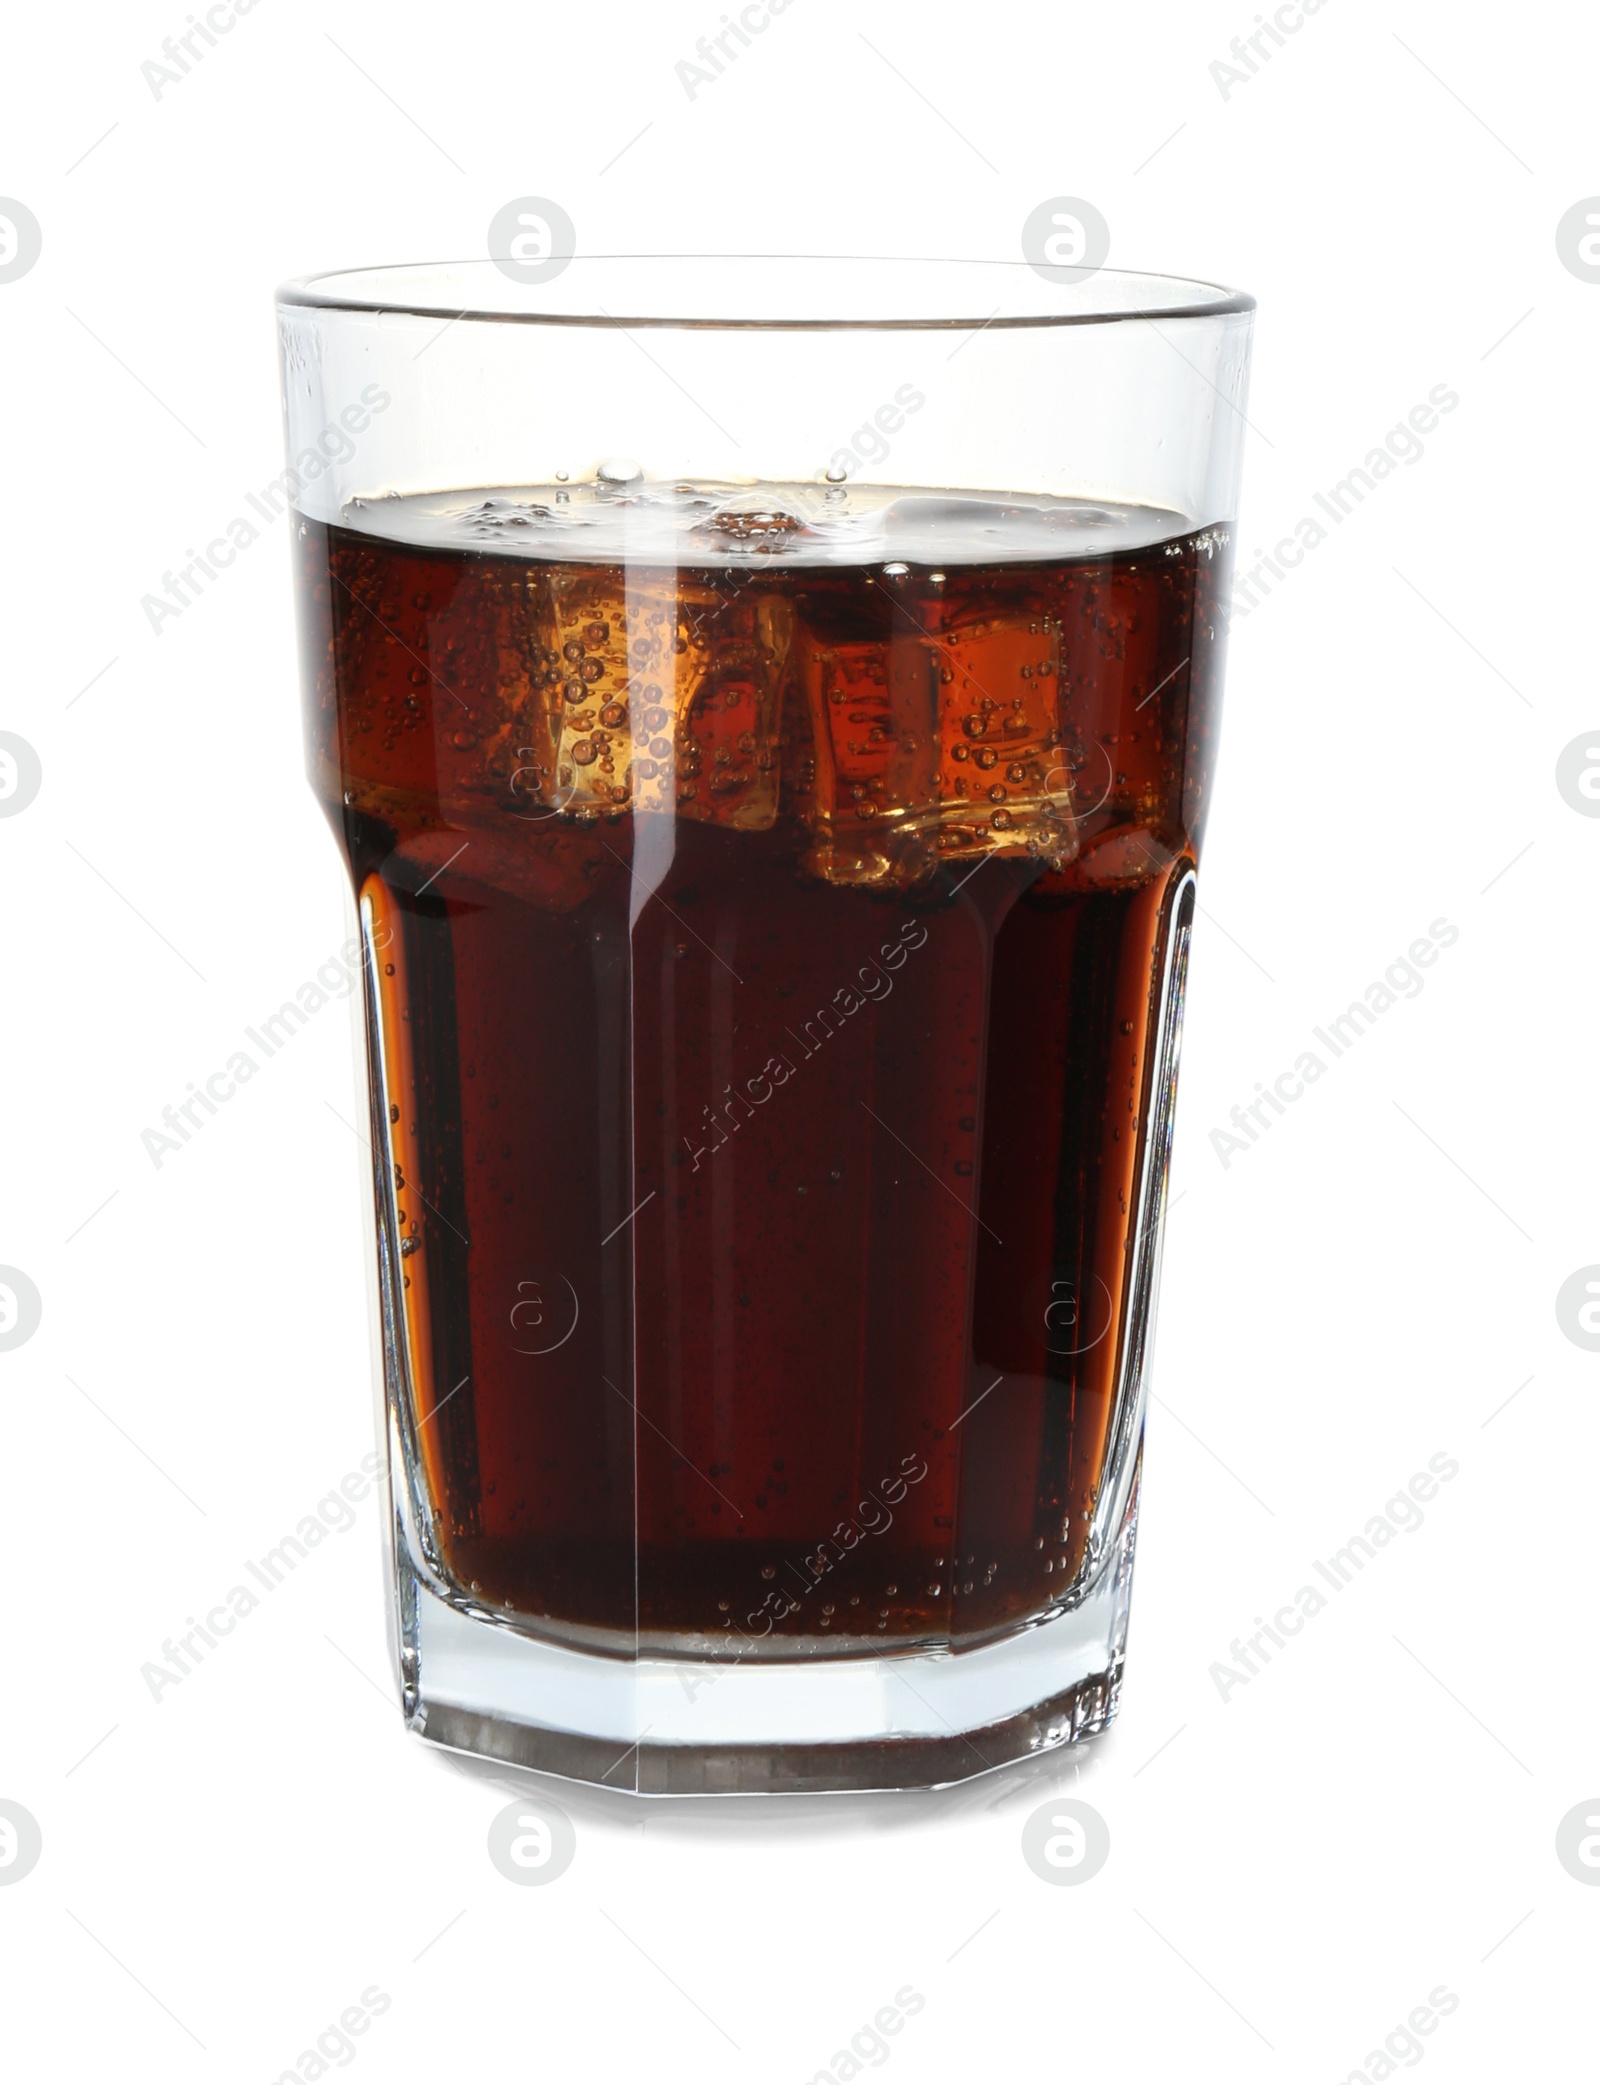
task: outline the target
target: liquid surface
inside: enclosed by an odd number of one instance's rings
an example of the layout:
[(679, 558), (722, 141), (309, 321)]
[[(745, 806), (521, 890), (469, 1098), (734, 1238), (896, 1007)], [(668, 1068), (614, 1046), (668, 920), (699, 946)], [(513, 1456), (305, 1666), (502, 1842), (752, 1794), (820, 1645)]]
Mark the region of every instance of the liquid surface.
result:
[(791, 484), (755, 489), (729, 485), (648, 483), (632, 458), (609, 459), (592, 482), (523, 488), (495, 488), (352, 501), (344, 519), (352, 525), (422, 547), (497, 548), (515, 556), (638, 562), (813, 565), (868, 565), (918, 557), (949, 565), (1107, 555), (1186, 534), (1185, 520), (1173, 512), (1144, 506), (1022, 494), (937, 492), (867, 485)]
[(608, 1649), (729, 1647), (740, 1657), (984, 1640), (1053, 1609), (1082, 1572), (1123, 1348), (1159, 970), (1172, 891), (1197, 852), (1214, 740), (1227, 537), (1143, 509), (811, 487), (647, 489), (620, 459), (609, 483), (369, 502), (342, 527), (296, 523), (311, 769), (370, 917), (378, 976), (375, 1120), (385, 1133), (395, 1288), (435, 1566), (465, 1593), (542, 1635)]

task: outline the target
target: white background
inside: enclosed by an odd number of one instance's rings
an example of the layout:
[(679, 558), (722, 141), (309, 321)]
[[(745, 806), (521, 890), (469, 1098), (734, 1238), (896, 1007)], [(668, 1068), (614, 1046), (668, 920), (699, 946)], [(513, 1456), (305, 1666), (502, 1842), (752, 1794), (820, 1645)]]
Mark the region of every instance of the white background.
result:
[[(23, 10), (7, 31), (0, 180), (43, 224), (42, 260), (0, 293), (5, 468), (2, 728), (38, 749), (43, 791), (0, 829), (8, 1004), (0, 1257), (39, 1285), (42, 1327), (0, 1362), (6, 1572), (0, 1793), (40, 1820), (42, 1861), (0, 1897), (0, 2047), (17, 2078), (276, 2080), (370, 1984), (393, 2000), (349, 2060), (357, 2075), (808, 2080), (906, 1983), (927, 1999), (880, 2065), (905, 2082), (1047, 2074), (1289, 2080), (1386, 2075), (1368, 2053), (1441, 1983), (1460, 2000), (1411, 2060), (1436, 2078), (1585, 2077), (1600, 1896), (1557, 1863), (1557, 1821), (1600, 1791), (1593, 1594), (1598, 1362), (1558, 1328), (1557, 1287), (1596, 1259), (1592, 903), (1600, 827), (1561, 800), (1556, 756), (1600, 720), (1593, 638), (1596, 288), (1560, 265), (1556, 221), (1600, 185), (1592, 128), (1600, 31), (1580, 10), (1330, 1), (1226, 99), (1208, 69), (1255, 20), (1252, 0), (1159, 0), (1134, 10), (799, 1), (693, 102), (673, 72), (721, 7), (260, 3), (159, 101), (141, 76), (185, 6)], [(372, 1446), (360, 1212), (349, 1023), (329, 1011), (159, 1172), (139, 1136), (338, 946), (346, 930), (336, 853), (303, 780), (284, 524), (157, 638), (139, 604), (282, 466), (271, 290), (284, 276), (344, 264), (476, 254), (498, 206), (530, 192), (562, 201), (586, 250), (1016, 253), (1023, 218), (1047, 196), (1085, 195), (1112, 225), (1111, 261), (1241, 283), (1261, 299), (1239, 547), (1271, 546), (1439, 383), (1461, 405), (1232, 637), (1223, 760), (1202, 877), (1127, 1688), (1116, 1732), (1091, 1752), (938, 1797), (683, 1807), (564, 1791), (578, 1856), (549, 1888), (513, 1888), (484, 1851), (508, 1787), (405, 1736), (387, 1682), (374, 1505), (157, 1704), (139, 1672)], [(1292, 1112), (1225, 1169), (1208, 1137), (1441, 915), (1460, 940)], [(1224, 1701), (1209, 1669), (1441, 1451), (1461, 1472), (1300, 1637)], [(1022, 1820), (1069, 1789), (1109, 1820), (1112, 1858), (1090, 1884), (1050, 1888), (1020, 1858)]]

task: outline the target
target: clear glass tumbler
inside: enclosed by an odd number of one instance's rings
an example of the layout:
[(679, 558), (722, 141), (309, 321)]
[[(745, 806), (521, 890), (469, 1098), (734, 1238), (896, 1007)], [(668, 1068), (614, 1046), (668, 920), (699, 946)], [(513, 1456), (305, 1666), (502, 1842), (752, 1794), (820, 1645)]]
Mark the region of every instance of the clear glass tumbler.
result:
[(1102, 1729), (1116, 1711), (1128, 1611), (1144, 1408), (1195, 875), (1213, 763), (1252, 300), (1163, 277), (978, 262), (546, 258), (329, 274), (285, 287), (279, 303), (310, 777), (347, 860), (365, 948), (378, 1354), (398, 1688), (410, 1725), (442, 1745), (641, 1793), (883, 1788), (945, 1784)]

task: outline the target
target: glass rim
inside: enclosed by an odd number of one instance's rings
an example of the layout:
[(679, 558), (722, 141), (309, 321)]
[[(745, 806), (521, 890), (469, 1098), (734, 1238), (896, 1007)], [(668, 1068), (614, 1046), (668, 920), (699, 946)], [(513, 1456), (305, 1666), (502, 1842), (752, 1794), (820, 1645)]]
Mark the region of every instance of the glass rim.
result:
[[(672, 329), (685, 331), (834, 332), (1009, 330), (1221, 317), (1252, 313), (1257, 301), (1250, 293), (1210, 282), (1158, 272), (1105, 268), (1045, 270), (1026, 260), (872, 255), (622, 253), (567, 256), (550, 283), (565, 279), (567, 299), (583, 280), (581, 271), (608, 267), (657, 268), (685, 264), (732, 269), (751, 262), (798, 269), (988, 270), (991, 288), (1085, 293), (1102, 284), (1101, 298), (1074, 309), (1006, 310), (1004, 298), (988, 312), (845, 316), (663, 314), (660, 310), (610, 312), (602, 304), (563, 311), (524, 301), (549, 285), (518, 283), (492, 258), (386, 264), (322, 271), (286, 280), (275, 293), (278, 307), (349, 313), (534, 325)], [(406, 279), (463, 275), (492, 294), (466, 299), (404, 294)]]

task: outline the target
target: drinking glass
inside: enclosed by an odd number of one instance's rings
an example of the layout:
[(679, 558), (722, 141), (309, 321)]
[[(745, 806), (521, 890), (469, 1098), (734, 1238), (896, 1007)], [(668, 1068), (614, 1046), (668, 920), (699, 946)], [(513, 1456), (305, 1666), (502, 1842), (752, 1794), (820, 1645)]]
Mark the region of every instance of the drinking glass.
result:
[(443, 1746), (647, 1794), (941, 1785), (1101, 1731), (1116, 1712), (1129, 1607), (1144, 1417), (1195, 878), (1214, 760), (1252, 300), (1202, 283), (1061, 265), (810, 258), (564, 258), (544, 240), (497, 260), (328, 274), (286, 285), (278, 300), (309, 772), (346, 864), (363, 947), (373, 1220), (369, 1244), (396, 1680), (409, 1726)]

